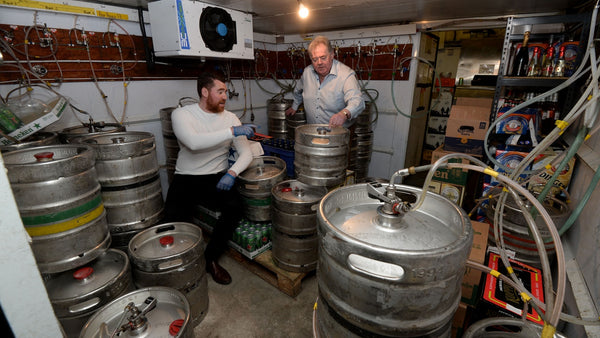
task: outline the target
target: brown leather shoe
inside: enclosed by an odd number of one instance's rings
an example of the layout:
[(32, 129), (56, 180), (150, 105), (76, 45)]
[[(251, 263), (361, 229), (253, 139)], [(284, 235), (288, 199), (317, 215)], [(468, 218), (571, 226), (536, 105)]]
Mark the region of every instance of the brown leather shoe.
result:
[(211, 262), (207, 262), (207, 271), (212, 277), (215, 282), (221, 284), (226, 285), (231, 283), (232, 279), (229, 273), (221, 266), (215, 261), (209, 261)]

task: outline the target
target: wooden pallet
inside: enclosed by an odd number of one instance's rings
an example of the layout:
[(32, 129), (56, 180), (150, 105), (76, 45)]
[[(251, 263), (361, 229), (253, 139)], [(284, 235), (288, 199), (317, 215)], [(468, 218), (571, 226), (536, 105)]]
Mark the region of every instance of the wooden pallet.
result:
[(295, 297), (301, 292), (301, 283), (302, 279), (313, 272), (292, 272), (284, 270), (275, 265), (272, 256), (272, 251), (268, 250), (251, 260), (241, 254), (233, 249), (229, 248), (227, 254), (233, 258), (241, 264), (247, 269), (252, 272), (290, 297)]

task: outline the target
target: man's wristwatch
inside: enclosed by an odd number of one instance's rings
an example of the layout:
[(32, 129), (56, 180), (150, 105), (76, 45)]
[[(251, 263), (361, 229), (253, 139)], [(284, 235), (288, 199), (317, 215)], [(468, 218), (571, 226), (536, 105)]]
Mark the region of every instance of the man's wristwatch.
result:
[(351, 115), (349, 111), (347, 110), (343, 110), (343, 112), (346, 118), (346, 120), (350, 120), (351, 119)]

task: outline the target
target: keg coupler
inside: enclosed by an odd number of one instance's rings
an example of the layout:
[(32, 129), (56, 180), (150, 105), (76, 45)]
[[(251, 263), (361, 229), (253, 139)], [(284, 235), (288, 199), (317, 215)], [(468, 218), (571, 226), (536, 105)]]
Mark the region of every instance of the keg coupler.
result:
[(410, 203), (404, 201), (396, 195), (395, 185), (391, 184), (384, 188), (382, 184), (373, 182), (366, 185), (369, 197), (381, 200), (384, 204), (377, 208), (379, 224), (388, 227), (393, 227), (394, 223), (398, 223), (403, 215), (411, 209)]
[(140, 334), (147, 330), (148, 324), (148, 320), (145, 315), (156, 307), (157, 302), (156, 298), (152, 297), (148, 297), (144, 302), (146, 306), (140, 311), (135, 303), (131, 302), (125, 307), (124, 312), (124, 316), (129, 313), (129, 316), (127, 318), (128, 322), (118, 327), (116, 331), (111, 337), (116, 335), (122, 332), (130, 331), (131, 335), (135, 336)]

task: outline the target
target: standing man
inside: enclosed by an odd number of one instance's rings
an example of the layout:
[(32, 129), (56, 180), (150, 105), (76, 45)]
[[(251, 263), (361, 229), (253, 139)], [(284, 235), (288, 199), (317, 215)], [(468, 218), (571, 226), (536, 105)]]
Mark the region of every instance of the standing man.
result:
[[(247, 137), (252, 137), (255, 131), (249, 126), (243, 126), (235, 114), (225, 110), (225, 103), (227, 99), (227, 89), (224, 78), (218, 74), (204, 73), (197, 80), (197, 89), (200, 99), (199, 103), (178, 108), (171, 113), (172, 126), (180, 147), (174, 176), (169, 188), (165, 204), (165, 222), (172, 222), (176, 221), (191, 222), (198, 204), (221, 213), (205, 252), (206, 268), (216, 282), (222, 284), (228, 284), (232, 281), (229, 273), (218, 264), (218, 259), (225, 249), (235, 227), (243, 215), (241, 201), (236, 189), (232, 189), (237, 175), (246, 169), (252, 159), (252, 153)], [(236, 162), (228, 169), (228, 155), (232, 144), (240, 155)]]
[(291, 107), (286, 110), (286, 115), (294, 115), (300, 104), (304, 103), (305, 112), (308, 124), (328, 124), (332, 127), (339, 126), (349, 127), (353, 123), (352, 119), (356, 117), (364, 110), (365, 106), (355, 72), (344, 64), (334, 59), (334, 52), (329, 40), (323, 36), (318, 36), (308, 45), (308, 53), (312, 64), (304, 69), (301, 79), (297, 84), (293, 92), (294, 101)]

